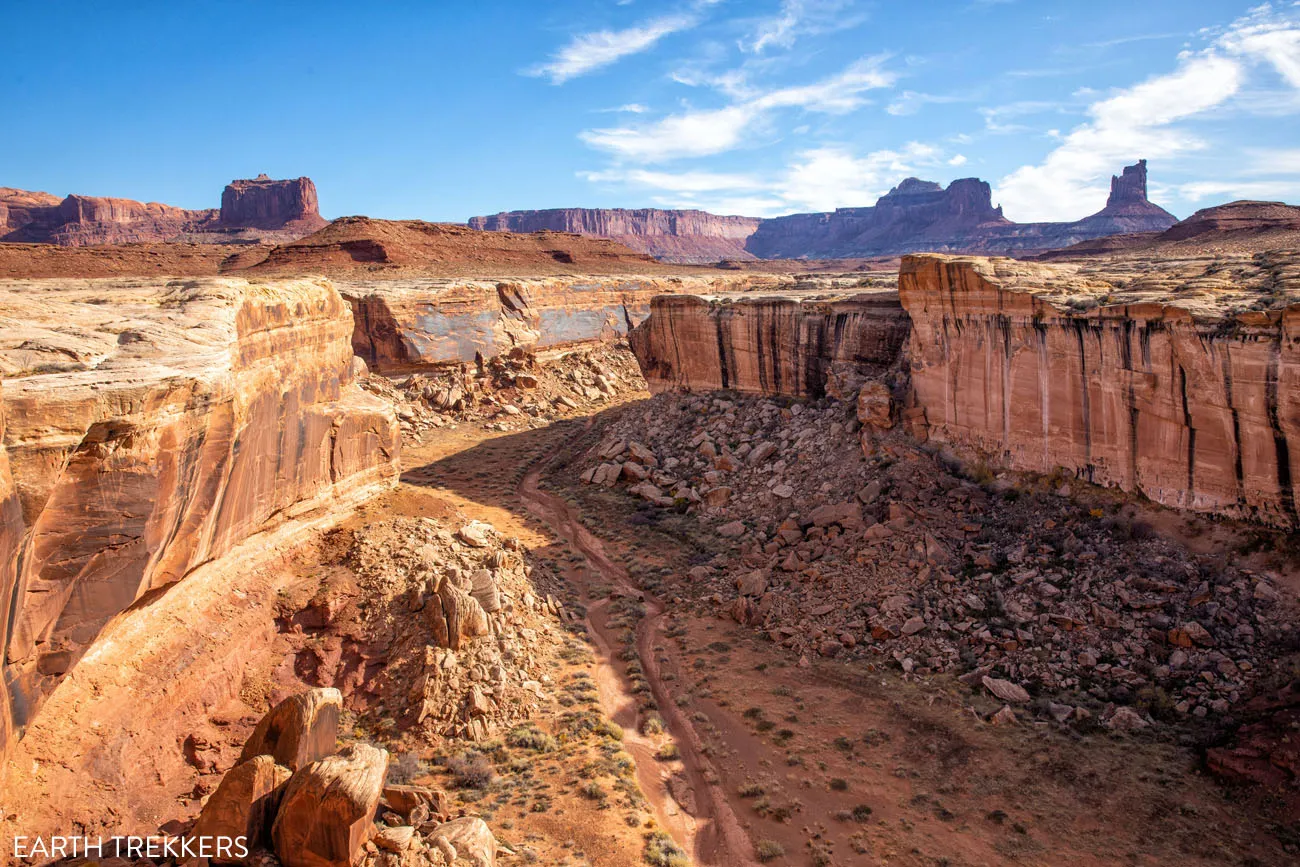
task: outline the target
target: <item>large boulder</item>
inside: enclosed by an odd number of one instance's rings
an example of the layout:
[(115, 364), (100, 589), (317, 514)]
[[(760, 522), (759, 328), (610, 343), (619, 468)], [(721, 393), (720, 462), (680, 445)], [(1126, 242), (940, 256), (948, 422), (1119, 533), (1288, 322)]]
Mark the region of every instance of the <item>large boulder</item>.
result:
[[(284, 788), (293, 772), (277, 764), (271, 755), (259, 755), (236, 766), (227, 773), (218, 787), (205, 804), (191, 833), (192, 837), (202, 840), (245, 837), (248, 851), (268, 846), (270, 842), (270, 831)], [(214, 858), (210, 859), (212, 864), (244, 863), (242, 859)]]
[(317, 688), (292, 696), (275, 706), (259, 723), (246, 743), (240, 758), (241, 763), (260, 755), (270, 755), (276, 763), (295, 771), (334, 753), (337, 739), (339, 714), (342, 707), (342, 696), (338, 689), (331, 688)]
[(468, 862), (475, 867), (495, 867), (495, 860), (499, 845), (487, 824), (481, 818), (465, 816), (440, 825), (428, 835), (429, 842), (441, 851), (450, 863), (455, 863), (458, 858)]
[(490, 630), (487, 614), (477, 599), (444, 577), (439, 588), (425, 604), (424, 613), (431, 627), (436, 645), (459, 651), (469, 640), (487, 634)]
[(387, 769), (388, 755), (387, 751), (363, 744), (352, 744), (339, 753), (308, 765), (295, 772), (287, 785), (272, 831), (275, 852), (284, 867), (349, 867), (370, 836)]

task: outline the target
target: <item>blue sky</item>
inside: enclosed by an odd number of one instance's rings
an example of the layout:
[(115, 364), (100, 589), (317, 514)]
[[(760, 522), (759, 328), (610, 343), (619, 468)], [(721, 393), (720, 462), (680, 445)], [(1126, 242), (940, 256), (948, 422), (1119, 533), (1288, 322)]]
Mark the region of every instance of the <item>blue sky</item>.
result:
[(222, 185), (234, 177), (311, 175), (318, 183), (323, 214), (456, 220), (504, 209), (572, 206), (691, 207), (757, 216), (868, 204), (908, 174), (941, 181), (979, 175), (1014, 220), (1075, 219), (1102, 207), (1111, 174), (1142, 156), (1150, 160), (1152, 198), (1179, 215), (1238, 197), (1300, 200), (1300, 2), (1265, 5), (1219, 0), (951, 0), (580, 0), (398, 3), (9, 3), (2, 13), (8, 37), (0, 70), (0, 186), (137, 198), (192, 207), (217, 206)]

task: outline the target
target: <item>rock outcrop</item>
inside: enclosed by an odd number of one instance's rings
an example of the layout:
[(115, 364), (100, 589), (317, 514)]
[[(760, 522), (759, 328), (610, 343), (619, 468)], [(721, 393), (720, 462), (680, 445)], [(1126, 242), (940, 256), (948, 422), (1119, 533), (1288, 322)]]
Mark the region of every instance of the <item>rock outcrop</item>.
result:
[(365, 744), (353, 744), (339, 753), (308, 765), (295, 773), (288, 783), (272, 829), (272, 837), (276, 853), (284, 867), (348, 867), (355, 862), (362, 846), (373, 832), (372, 822), (379, 803), (388, 761), (388, 752)]
[(263, 717), (246, 743), (240, 758), (241, 762), (265, 755), (272, 757), (276, 764), (294, 771), (333, 753), (337, 736), (339, 715), (342, 709), (342, 695), (336, 688), (320, 688), (292, 696), (284, 700)]
[(248, 243), (252, 241), (287, 241), (315, 232), (327, 222), (319, 215), (316, 188), (310, 179), (274, 180), (262, 175), (252, 180), (235, 180), (224, 189), (221, 209), (186, 209), (158, 203), (145, 203), (123, 198), (70, 195), (61, 200), (46, 193), (0, 188), (0, 242), (42, 243), (69, 246), (163, 242), (182, 240), (215, 243)]
[[(194, 826), (191, 836), (199, 840), (214, 840), (222, 837), (232, 840), (243, 837), (249, 850), (265, 847), (270, 843), (270, 830), (286, 785), (292, 773), (288, 768), (277, 765), (272, 756), (260, 754), (239, 764), (227, 772), (215, 792), (210, 796)], [(217, 856), (210, 859), (213, 864), (243, 863), (243, 859)]]
[(1036, 265), (966, 257), (912, 256), (903, 260), (898, 291), (913, 324), (910, 354), (913, 387), (929, 438), (987, 456), (994, 463), (1048, 474), (1061, 466), (1091, 482), (1139, 492), (1162, 504), (1286, 525), (1297, 525), (1297, 467), (1300, 457), (1300, 265), (1295, 254), (1264, 254), (1235, 261), (1164, 261), (1096, 267)]
[(830, 301), (773, 296), (729, 301), (691, 296), (661, 296), (652, 300), (650, 317), (633, 330), (629, 339), (651, 391), (729, 389), (750, 393), (818, 397), (826, 393), (832, 379), (859, 378), (879, 374), (896, 362), (908, 332), (908, 321), (895, 292), (887, 291), (855, 295)]
[(1264, 250), (1293, 249), (1300, 247), (1300, 208), (1280, 202), (1238, 201), (1200, 210), (1162, 232), (1137, 232), (1115, 235), (1080, 243), (1034, 257), (1043, 260), (1092, 258), (1101, 255), (1136, 256), (1238, 255)]
[(1016, 254), (1039, 252), (1115, 234), (1165, 230), (1177, 219), (1146, 199), (1147, 161), (1141, 160), (1112, 179), (1111, 194), (1103, 210), (1075, 222), (1018, 224), (1004, 217), (1000, 206), (993, 206), (991, 185), (977, 178), (955, 179), (946, 189), (934, 182), (907, 177), (872, 206), (839, 208), (833, 212), (795, 214), (765, 219), (715, 215), (695, 210), (562, 209), (506, 212), (469, 219), (471, 228), (493, 231), (524, 232), (550, 229), (612, 239), (669, 262), (707, 262), (750, 259), (820, 259), (885, 257), (920, 251)]
[(1058, 223), (1016, 223), (1004, 217), (1000, 207), (993, 207), (990, 185), (976, 178), (954, 180), (945, 190), (934, 183), (909, 178), (878, 200), (874, 207), (838, 209), (831, 213), (793, 215), (764, 220), (745, 247), (760, 258), (835, 258), (889, 256), (919, 251), (1016, 254), (1053, 249), (1113, 234), (1163, 230), (1174, 224), (1177, 218), (1146, 200), (1146, 161), (1124, 168), (1122, 176), (1113, 178), (1110, 197), (1104, 209), (1079, 221)]
[(521, 233), (549, 230), (606, 238), (664, 261), (682, 263), (701, 263), (754, 258), (745, 248), (746, 241), (758, 227), (761, 219), (741, 216), (720, 216), (697, 210), (559, 208), (544, 210), (500, 212), (494, 215), (471, 217), (467, 224), (475, 230)]
[(387, 486), (395, 480), (400, 443), (393, 409), (352, 382), (351, 309), (329, 282), (317, 279), (259, 283), (211, 278), (163, 283), (146, 281), (14, 282), (1, 284), (0, 376), (3, 380), (4, 447), (0, 455), (0, 505), (5, 515), (0, 547), (19, 553), (2, 561), (8, 611), (4, 676), (10, 707), (4, 724), (23, 725), (111, 619), (146, 596), (153, 596), (256, 533)]
[(546, 231), (524, 234), (478, 232), (462, 225), (432, 223), (414, 220), (381, 220), (364, 217), (343, 217), (307, 237), (275, 247), (255, 270), (262, 273), (289, 274), (320, 273), (343, 277), (391, 279), (420, 276), (545, 275), (607, 273), (641, 273), (673, 270), (616, 242), (573, 234)]
[[(630, 341), (652, 391), (725, 389), (764, 394), (852, 396), (863, 381), (888, 369), (903, 343), (912, 394), (899, 414), (911, 431), (993, 465), (1048, 474), (1064, 469), (1090, 482), (1137, 492), (1166, 505), (1288, 526), (1297, 526), (1297, 470), (1300, 447), (1300, 254), (1276, 252), (1228, 257), (1113, 261), (1054, 265), (932, 254), (904, 258), (897, 300), (884, 293), (825, 299), (664, 297), (653, 300), (651, 316), (631, 333)], [(891, 426), (894, 412), (888, 392), (877, 385), (860, 404), (861, 421), (878, 429)]]
[(319, 229), (327, 223), (320, 215), (317, 189), (310, 178), (304, 177), (286, 180), (275, 180), (261, 173), (257, 178), (232, 181), (223, 191), (220, 212), (220, 222), (225, 226), (270, 229), (281, 229), (290, 225), (302, 228), (305, 234)]
[(658, 295), (770, 288), (780, 284), (782, 279), (764, 275), (737, 274), (714, 277), (564, 277), (493, 281), (473, 280), (441, 280), (339, 281), (340, 290), (354, 307), (356, 326), (353, 350), (374, 369), (387, 372), (410, 370), (446, 362), (467, 362), (509, 352), (513, 348), (537, 349), (624, 335), (650, 312), (650, 299)]

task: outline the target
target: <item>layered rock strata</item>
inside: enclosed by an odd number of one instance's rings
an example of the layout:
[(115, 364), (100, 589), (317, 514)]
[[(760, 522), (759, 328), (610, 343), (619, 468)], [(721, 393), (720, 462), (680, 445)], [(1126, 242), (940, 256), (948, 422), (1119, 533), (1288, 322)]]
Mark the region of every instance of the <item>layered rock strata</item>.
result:
[(1287, 525), (1297, 524), (1297, 469), (1300, 465), (1300, 262), (1295, 254), (1263, 254), (1249, 258), (1117, 263), (1093, 268), (931, 255), (905, 257), (900, 273), (899, 294), (912, 322), (911, 378), (930, 438), (987, 454), (995, 462), (1026, 470), (1050, 473), (1061, 466), (1089, 481), (1142, 493), (1163, 504)]
[(332, 285), (322, 279), (254, 283), (212, 278), (181, 281), (20, 281), (0, 283), (0, 375), (3, 379), (3, 448), (0, 452), (0, 547), (6, 623), (4, 679), (9, 706), (0, 727), (22, 726), (116, 614), (173, 584), (254, 534), (328, 508), (336, 498), (385, 487), (395, 480), (400, 442), (393, 409), (352, 382), (351, 310)]
[(224, 190), (220, 209), (186, 209), (159, 203), (146, 203), (124, 198), (70, 195), (61, 200), (46, 193), (0, 187), (0, 241), (79, 246), (173, 241), (246, 242), (253, 240), (286, 241), (312, 233), (327, 224), (319, 213), (316, 187), (309, 177), (278, 181), (261, 174), (256, 179), (233, 180)]
[(651, 391), (728, 389), (748, 393), (819, 397), (834, 387), (832, 378), (861, 377), (881, 372), (895, 363), (908, 333), (907, 318), (894, 292), (882, 291), (829, 300), (808, 300), (778, 296), (734, 300), (691, 296), (662, 296), (652, 300), (650, 317), (631, 332), (630, 341)]
[(1147, 161), (1140, 160), (1112, 178), (1110, 195), (1103, 210), (1075, 222), (1017, 223), (1004, 216), (1000, 206), (994, 206), (990, 184), (978, 178), (956, 179), (946, 188), (935, 182), (907, 177), (871, 206), (839, 208), (832, 212), (791, 214), (767, 219), (718, 215), (696, 210), (561, 209), (505, 212), (468, 220), (471, 228), (492, 231), (524, 232), (554, 230), (612, 239), (665, 261), (699, 263), (731, 259), (824, 259), (893, 256), (916, 251), (987, 253), (1039, 252), (1120, 233), (1162, 231), (1177, 222), (1175, 217), (1147, 199)]
[(550, 230), (607, 238), (664, 261), (683, 263), (706, 263), (729, 259), (754, 259), (745, 247), (746, 241), (759, 226), (761, 219), (741, 216), (721, 216), (697, 210), (559, 208), (544, 210), (503, 212), (488, 216), (471, 217), (467, 224), (475, 230), (523, 233)]
[(1049, 474), (1062, 468), (1088, 481), (1141, 493), (1165, 505), (1296, 526), (1300, 446), (1300, 254), (1275, 252), (1233, 257), (1112, 261), (1054, 265), (932, 254), (904, 258), (897, 299), (881, 292), (825, 301), (664, 297), (653, 300), (651, 316), (629, 338), (651, 389), (714, 390), (811, 396), (848, 390), (892, 361), (904, 342), (912, 389), (904, 417), (914, 432), (996, 465)]
[(1176, 222), (1176, 217), (1146, 199), (1147, 164), (1144, 159), (1112, 178), (1109, 200), (1101, 211), (1075, 222), (1017, 223), (1005, 218), (1000, 206), (993, 207), (990, 184), (976, 178), (956, 179), (946, 188), (910, 177), (878, 200), (874, 207), (842, 208), (830, 213), (799, 214), (765, 220), (748, 240), (745, 248), (761, 258), (832, 258), (886, 256), (926, 250), (977, 253), (1019, 253), (1043, 251), (1114, 234), (1165, 230)]
[(657, 295), (769, 289), (787, 281), (772, 276), (739, 274), (714, 277), (566, 277), (499, 280), (412, 280), (339, 282), (340, 290), (353, 306), (355, 316), (354, 351), (377, 371), (404, 371), (447, 362), (468, 362), (505, 353), (517, 347), (536, 349), (622, 336), (649, 314), (651, 299)]

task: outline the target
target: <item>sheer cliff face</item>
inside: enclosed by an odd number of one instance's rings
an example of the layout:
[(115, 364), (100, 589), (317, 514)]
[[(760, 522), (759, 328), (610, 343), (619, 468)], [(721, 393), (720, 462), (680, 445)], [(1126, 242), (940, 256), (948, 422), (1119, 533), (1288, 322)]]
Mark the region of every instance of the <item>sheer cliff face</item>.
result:
[(831, 213), (795, 215), (764, 220), (746, 244), (748, 251), (761, 258), (837, 258), (897, 255), (921, 250), (990, 253), (1020, 253), (1058, 248), (1086, 240), (1119, 233), (1165, 230), (1177, 219), (1146, 199), (1146, 160), (1125, 168), (1121, 176), (1113, 179), (1110, 197), (1104, 209), (1079, 221), (1060, 223), (1014, 223), (993, 206), (990, 185), (976, 178), (954, 180), (945, 190), (936, 184), (909, 178), (869, 208), (843, 208)]
[(990, 185), (975, 178), (955, 180), (946, 190), (933, 183), (909, 178), (879, 199), (874, 207), (842, 208), (828, 214), (804, 214), (766, 219), (746, 244), (748, 251), (761, 258), (837, 258), (894, 254), (902, 250), (945, 249), (979, 234), (984, 229), (1012, 225), (992, 203)]
[[(1280, 525), (1297, 524), (1297, 471), (1300, 467), (1300, 294), (1283, 287), (1296, 257), (1266, 253), (1262, 261), (1245, 257), (1226, 270), (1203, 261), (1132, 267), (1118, 280), (1074, 266), (1040, 266), (941, 256), (906, 257), (900, 273), (900, 296), (912, 322), (911, 363), (916, 402), (924, 409), (929, 436), (1019, 469), (1049, 473), (1062, 466), (1092, 482), (1138, 492), (1166, 505), (1244, 517)], [(1108, 304), (1084, 313), (1071, 312), (1063, 302), (1081, 297), (1112, 296)], [(1142, 286), (1147, 290), (1114, 295), (1110, 286)], [(1268, 293), (1250, 297), (1252, 282)]]
[(685, 263), (705, 263), (728, 259), (748, 259), (754, 257), (745, 250), (745, 242), (761, 221), (756, 218), (716, 215), (696, 210), (626, 209), (600, 209), (571, 208), (533, 211), (516, 211), (471, 218), (467, 224), (476, 230), (516, 232), (559, 231), (608, 238), (665, 261)]
[(492, 231), (525, 232), (553, 230), (610, 238), (669, 262), (714, 262), (722, 259), (845, 258), (892, 256), (918, 251), (1000, 253), (1040, 252), (1119, 233), (1162, 231), (1177, 222), (1172, 215), (1146, 200), (1146, 163), (1144, 159), (1113, 178), (1110, 198), (1102, 211), (1075, 222), (1015, 224), (993, 205), (990, 184), (977, 178), (956, 179), (945, 189), (936, 183), (908, 177), (870, 207), (839, 208), (835, 212), (798, 214), (765, 219), (714, 215), (699, 211), (596, 209), (564, 209), (507, 212), (469, 219), (470, 228)]
[(170, 585), (251, 535), (388, 485), (396, 476), (400, 440), (392, 410), (350, 381), (352, 320), (348, 305), (328, 282), (304, 280), (254, 284), (238, 280), (204, 279), (161, 284), (144, 281), (14, 282), (0, 284), (8, 323), (0, 348), (4, 447), (0, 454), (0, 554), (7, 551), (0, 574), (9, 615), (4, 674), (10, 708), (0, 726), (23, 724), (113, 616), (150, 593)]
[(271, 180), (264, 175), (252, 180), (235, 180), (224, 189), (221, 209), (190, 210), (157, 203), (146, 203), (120, 198), (70, 195), (61, 200), (50, 195), (0, 187), (0, 241), (56, 244), (66, 246), (159, 242), (183, 239), (211, 242), (235, 240), (291, 240), (321, 228), (326, 223), (319, 215), (315, 185), (309, 179)]
[(729, 299), (682, 296), (655, 298), (650, 317), (630, 334), (631, 343), (651, 389), (731, 390), (818, 397), (849, 363), (847, 382), (889, 366), (902, 344), (913, 390), (905, 416), (912, 431), (997, 466), (1046, 473), (1063, 468), (1088, 481), (1139, 493), (1166, 505), (1296, 527), (1300, 442), (1300, 253), (1262, 253), (1233, 257), (1133, 260), (1061, 265), (928, 254), (903, 259), (897, 301), (876, 293), (827, 302), (772, 298)]
[(908, 333), (907, 319), (894, 292), (863, 293), (837, 301), (803, 301), (792, 298), (772, 297), (725, 301), (688, 296), (654, 298), (650, 316), (630, 334), (630, 342), (652, 393), (675, 389), (698, 391), (723, 389), (762, 394), (819, 397), (826, 393), (831, 373), (864, 376), (883, 371), (895, 362)]
[(340, 288), (353, 307), (357, 324), (352, 349), (374, 369), (387, 372), (411, 370), (448, 362), (466, 362), (505, 353), (516, 347), (533, 349), (623, 336), (649, 314), (651, 299), (658, 295), (773, 288), (782, 280), (765, 275), (727, 275), (716, 277), (563, 277), (493, 281), (447, 280), (339, 282)]
[(235, 180), (223, 190), (219, 221), (225, 226), (278, 229), (294, 223), (312, 232), (320, 228), (326, 223), (320, 216), (317, 190), (310, 178), (304, 177), (288, 180), (274, 180), (263, 174), (252, 180)]

